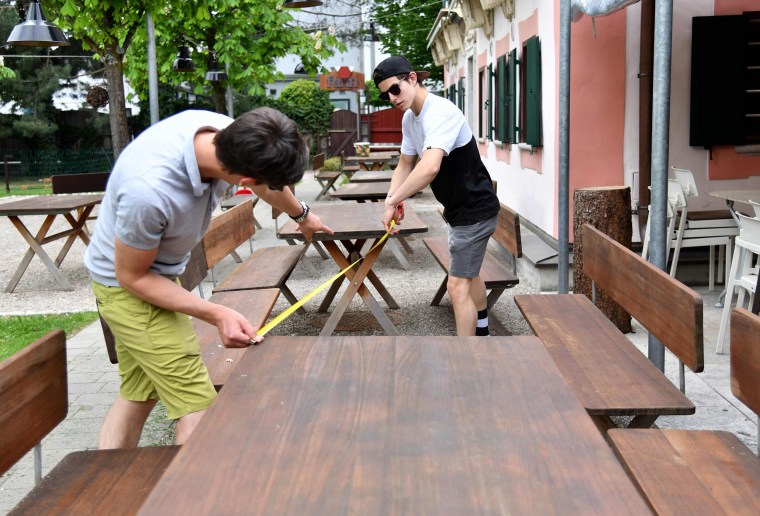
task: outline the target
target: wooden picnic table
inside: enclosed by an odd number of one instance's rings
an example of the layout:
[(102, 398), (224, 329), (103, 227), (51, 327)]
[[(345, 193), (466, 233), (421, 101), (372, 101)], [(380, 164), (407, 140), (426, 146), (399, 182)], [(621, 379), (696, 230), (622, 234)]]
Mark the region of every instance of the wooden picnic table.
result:
[[(382, 223), (383, 205), (379, 203), (360, 204), (356, 203), (337, 203), (320, 206), (318, 214), (322, 222), (334, 231), (333, 236), (322, 232), (314, 234), (313, 241), (321, 241), (341, 271), (357, 260), (363, 258), (359, 264), (333, 283), (319, 308), (319, 312), (326, 312), (344, 281), (348, 280), (347, 288), (322, 330), (321, 335), (331, 335), (337, 326), (354, 296), (358, 294), (387, 335), (398, 335), (397, 330), (364, 283), (368, 279), (392, 310), (400, 307), (371, 267), (388, 241), (377, 244), (386, 233)], [(399, 233), (390, 238), (395, 238), (428, 231), (427, 227), (417, 214), (410, 208), (406, 208), (404, 222), (399, 227)], [(297, 224), (289, 219), (277, 233), (278, 238), (304, 241), (303, 234), (297, 230)], [(372, 241), (371, 251), (366, 252), (362, 249), (366, 241)], [(337, 242), (341, 243), (345, 251), (340, 250)], [(329, 279), (324, 277), (320, 282)]]
[[(357, 183), (349, 183), (342, 186), (330, 195), (341, 200), (353, 200), (359, 203), (373, 202), (378, 202), (384, 200), (387, 196), (390, 186), (390, 182), (361, 182)], [(409, 270), (411, 266), (408, 261), (401, 253), (396, 245), (396, 241), (403, 247), (406, 252), (412, 254), (413, 250), (404, 237), (398, 237), (397, 239), (388, 243), (389, 248), (405, 270)]]
[(363, 182), (390, 182), (394, 171), (390, 170), (382, 170), (378, 171), (360, 171), (355, 173), (350, 177), (349, 181), (354, 183)]
[(390, 186), (390, 182), (350, 182), (338, 188), (331, 196), (343, 200), (353, 200), (363, 204), (368, 201), (375, 202), (383, 200), (387, 197)]
[[(58, 269), (78, 236), (86, 246), (91, 242), (85, 228), (85, 224), (94, 207), (101, 202), (104, 194), (95, 194), (73, 195), (63, 194), (28, 197), (6, 203), (0, 204), (0, 216), (7, 217), (29, 245), (29, 248), (23, 257), (16, 271), (5, 288), (5, 293), (13, 292), (27, 269), (33, 257), (37, 255), (46, 266), (63, 290), (73, 290), (68, 281)], [(34, 236), (20, 218), (43, 215), (45, 219)], [(55, 261), (43, 249), (44, 245), (63, 238), (67, 238)], [(63, 216), (70, 225), (70, 229), (47, 235), (59, 215)]]
[(652, 514), (563, 378), (544, 346), (536, 337), (331, 337), (268, 337), (261, 346), (249, 347), (207, 414), (179, 452), (141, 509), (140, 514), (573, 514)]
[(384, 169), (391, 162), (397, 160), (399, 156), (399, 152), (371, 152), (369, 156), (350, 156), (345, 158), (347, 163), (354, 164), (358, 164), (362, 170), (370, 170), (375, 171)]

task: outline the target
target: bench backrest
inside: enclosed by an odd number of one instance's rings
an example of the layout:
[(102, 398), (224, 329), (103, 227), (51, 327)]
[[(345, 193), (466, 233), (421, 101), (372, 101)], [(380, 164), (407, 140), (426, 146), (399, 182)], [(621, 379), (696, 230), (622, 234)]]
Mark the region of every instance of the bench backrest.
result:
[(38, 443), (66, 417), (68, 406), (66, 344), (66, 336), (62, 330), (54, 330), (0, 363), (0, 474), (4, 473)]
[(255, 232), (253, 212), (253, 204), (251, 200), (247, 201), (216, 216), (212, 219), (207, 230), (202, 239), (202, 245), (206, 261), (206, 268), (210, 269), (252, 236)]
[(56, 175), (52, 176), (52, 190), (54, 194), (65, 194), (89, 192), (98, 192), (105, 191), (108, 180), (111, 174), (107, 172), (101, 173), (90, 173), (74, 174)]
[(512, 254), (515, 259), (520, 258), (522, 255), (520, 229), (520, 220), (518, 214), (503, 204), (500, 204), (500, 208), (498, 216), (497, 226), (492, 238), (496, 241)]
[(590, 225), (584, 224), (583, 229), (583, 271), (616, 302), (636, 319), (667, 348), (694, 372), (701, 372), (704, 367), (703, 344), (703, 309), (701, 297), (677, 280)]
[(320, 170), (324, 165), (325, 159), (325, 154), (323, 153), (319, 153), (312, 158), (312, 168), (315, 172)]
[(754, 314), (743, 308), (733, 308), (731, 314), (730, 337), (730, 361), (731, 391), (737, 398), (754, 412), (760, 415), (760, 316)]

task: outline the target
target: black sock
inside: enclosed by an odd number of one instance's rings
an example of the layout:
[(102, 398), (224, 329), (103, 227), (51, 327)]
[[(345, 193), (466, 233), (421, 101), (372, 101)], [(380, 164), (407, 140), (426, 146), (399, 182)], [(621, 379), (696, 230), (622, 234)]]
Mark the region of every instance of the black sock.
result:
[(489, 336), (488, 323), (488, 313), (487, 309), (479, 310), (477, 316), (478, 318), (475, 335), (478, 336)]

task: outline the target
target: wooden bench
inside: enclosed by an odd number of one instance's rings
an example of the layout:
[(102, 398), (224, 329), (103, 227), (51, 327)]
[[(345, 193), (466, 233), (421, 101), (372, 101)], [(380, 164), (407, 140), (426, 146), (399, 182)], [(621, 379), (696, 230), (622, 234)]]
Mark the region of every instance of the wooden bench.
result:
[[(608, 416), (634, 416), (629, 427), (649, 427), (659, 415), (694, 414), (694, 404), (648, 360), (585, 296), (578, 294), (556, 294), (552, 295), (515, 295), (517, 305), (534, 332), (544, 343), (583, 405), (602, 430), (615, 426)], [(694, 372), (700, 372), (704, 368), (702, 301), (699, 295), (642, 258), (589, 225), (583, 225), (584, 272), (602, 289)]]
[[(53, 175), (51, 178), (52, 194), (73, 194), (78, 193), (101, 192), (106, 190), (107, 183), (110, 176), (110, 172), (105, 172), (101, 173), (87, 173), (75, 174)], [(97, 212), (90, 215), (87, 220), (97, 220)], [(80, 215), (83, 209), (79, 209)], [(98, 210), (97, 206), (94, 210)], [(89, 232), (85, 225), (85, 229)]]
[(73, 174), (53, 175), (51, 179), (52, 183), (52, 190), (54, 194), (67, 194), (91, 192), (102, 192), (106, 190), (107, 183), (110, 176), (110, 172), (104, 172), (102, 173), (89, 173)]
[(322, 170), (324, 165), (325, 157), (324, 153), (316, 154), (312, 161), (312, 167), (314, 171), (314, 176), (321, 188), (321, 191), (315, 196), (315, 200), (320, 200), (323, 196), (328, 195), (330, 190), (336, 190), (335, 183), (342, 174), (342, 171), (328, 171)]
[[(252, 200), (252, 208), (254, 210), (259, 200), (258, 196), (249, 192), (249, 188), (244, 190), (240, 189), (231, 197), (220, 202), (220, 208), (224, 211), (234, 207), (248, 200)], [(263, 228), (256, 218), (254, 213), (254, 224), (258, 230)]]
[[(703, 431), (679, 429), (613, 429), (607, 434), (615, 452), (638, 487), (657, 514), (760, 514), (760, 460), (734, 434), (724, 431)], [(760, 318), (741, 308), (733, 308), (731, 316), (731, 389), (733, 394), (756, 414), (760, 414)]]
[[(507, 288), (511, 288), (519, 283), (516, 270), (517, 259), (522, 256), (519, 215), (505, 205), (501, 204), (498, 216), (497, 226), (492, 238), (513, 256), (513, 264), (511, 272), (494, 253), (487, 251), (480, 272), (480, 276), (483, 280), (488, 292), (488, 308), (492, 307)], [(449, 251), (447, 236), (423, 238), (423, 241), (443, 270), (447, 273), (432, 301), (430, 306), (437, 306), (440, 302), (447, 290), (448, 273), (451, 259)], [(493, 315), (489, 314), (490, 330), (492, 334), (501, 335), (509, 335), (509, 333), (500, 321)]]
[(346, 165), (346, 156), (344, 150), (341, 154), (341, 172), (346, 175), (350, 179), (352, 175), (360, 170), (360, 165)]
[[(9, 514), (135, 514), (178, 451), (180, 446), (169, 446), (114, 450), (93, 450), (70, 453), (42, 479), (40, 463), (36, 464), (36, 475), (40, 481)], [(16, 462), (34, 447), (66, 417), (68, 408), (66, 337), (63, 331), (55, 330), (0, 363), (0, 474), (4, 473)]]
[[(252, 254), (230, 272), (220, 281), (214, 285), (213, 293), (243, 290), (266, 289), (274, 288), (279, 289), (292, 305), (298, 301), (286, 284), (287, 280), (307, 248), (303, 246), (287, 246), (267, 247), (255, 249)], [(207, 269), (211, 269), (255, 233), (255, 229), (252, 220), (252, 209), (244, 203), (213, 218), (201, 242)], [(300, 313), (305, 313), (301, 307)]]

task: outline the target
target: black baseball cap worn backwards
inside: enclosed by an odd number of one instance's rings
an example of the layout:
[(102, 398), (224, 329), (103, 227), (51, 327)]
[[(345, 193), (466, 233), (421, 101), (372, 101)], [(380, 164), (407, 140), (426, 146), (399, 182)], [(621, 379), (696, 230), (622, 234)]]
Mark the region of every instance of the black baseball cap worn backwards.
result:
[(416, 71), (412, 67), (408, 59), (402, 56), (393, 56), (384, 60), (377, 65), (373, 73), (373, 80), (376, 86), (388, 78), (411, 73), (413, 70), (416, 73), (418, 81), (420, 82), (429, 77), (430, 73), (426, 71)]

